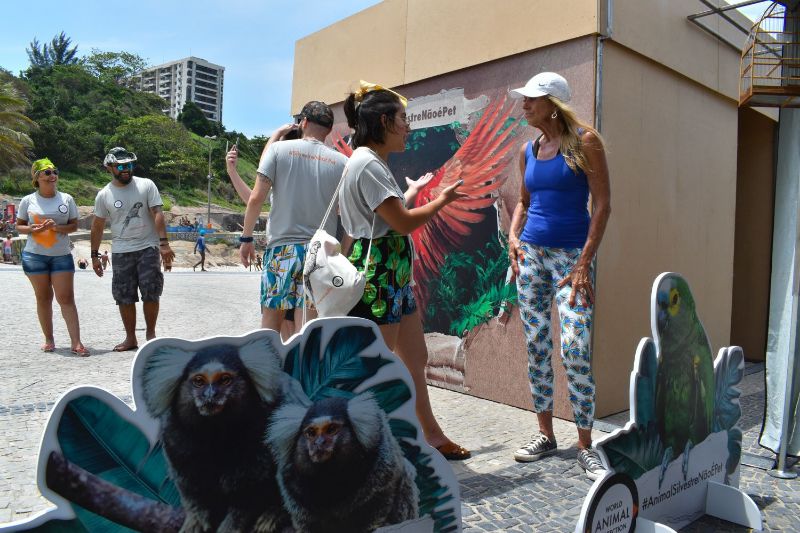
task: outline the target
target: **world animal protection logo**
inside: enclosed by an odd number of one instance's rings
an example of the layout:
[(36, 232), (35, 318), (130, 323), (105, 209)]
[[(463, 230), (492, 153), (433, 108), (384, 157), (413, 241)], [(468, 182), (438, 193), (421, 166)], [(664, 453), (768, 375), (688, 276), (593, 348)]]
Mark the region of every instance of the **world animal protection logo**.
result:
[(376, 324), (356, 317), (312, 320), (285, 345), (276, 331), (260, 330), (241, 337), (217, 337), (193, 341), (159, 337), (139, 350), (132, 368), (133, 409), (104, 390), (88, 387), (73, 389), (58, 400), (45, 429), (37, 472), (40, 491), (57, 506), (29, 520), (0, 527), (0, 531), (178, 531), (329, 532), (332, 524), (349, 533), (365, 533), (373, 531), (456, 532), (461, 530), (459, 489), (452, 471), (442, 456), (425, 443), (414, 410), (413, 380), (401, 361), (386, 348)]
[(595, 445), (610, 473), (595, 483), (586, 498), (576, 532), (604, 533), (634, 531), (637, 523), (657, 523), (676, 529), (683, 527), (706, 513), (760, 529), (760, 513), (751, 498), (737, 489), (743, 431), (737, 426), (741, 415), (738, 386), (743, 376), (744, 358), (740, 347), (722, 348), (714, 360), (708, 338), (698, 316), (694, 298), (686, 280), (676, 273), (663, 273), (655, 280), (651, 296), (651, 323), (653, 338), (643, 338), (638, 347), (630, 382), (630, 420), (625, 427), (598, 441)]

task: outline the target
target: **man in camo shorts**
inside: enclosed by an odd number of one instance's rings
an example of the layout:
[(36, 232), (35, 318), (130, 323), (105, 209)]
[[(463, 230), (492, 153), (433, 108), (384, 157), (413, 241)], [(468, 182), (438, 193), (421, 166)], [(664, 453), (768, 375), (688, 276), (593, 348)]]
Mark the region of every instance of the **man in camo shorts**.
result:
[(104, 160), (104, 165), (113, 178), (96, 196), (93, 222), (91, 230), (91, 252), (92, 266), (97, 276), (104, 276), (99, 249), (103, 234), (106, 219), (110, 219), (112, 238), (112, 295), (118, 305), (126, 335), (124, 341), (114, 347), (114, 351), (136, 350), (139, 346), (135, 331), (136, 321), (136, 304), (141, 296), (146, 327), (146, 340), (156, 337), (155, 328), (159, 310), (159, 301), (163, 288), (163, 275), (161, 271), (161, 260), (166, 265), (170, 265), (175, 256), (169, 245), (162, 208), (162, 201), (157, 187), (151, 180), (132, 175), (137, 155), (121, 147), (111, 148)]

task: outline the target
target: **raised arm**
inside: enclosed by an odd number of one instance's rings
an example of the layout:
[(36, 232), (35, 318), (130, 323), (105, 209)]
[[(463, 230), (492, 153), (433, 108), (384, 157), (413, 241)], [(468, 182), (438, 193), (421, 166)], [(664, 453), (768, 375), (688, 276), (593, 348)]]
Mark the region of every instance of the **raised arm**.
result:
[(458, 192), (457, 188), (463, 183), (460, 181), (442, 190), (441, 194), (434, 200), (422, 206), (408, 210), (403, 201), (396, 197), (387, 198), (374, 210), (388, 223), (391, 228), (401, 234), (406, 235), (425, 224), (441, 209), (458, 198), (467, 196), (466, 194)]
[(239, 174), (237, 169), (238, 157), (238, 150), (235, 144), (227, 154), (226, 157), (226, 168), (232, 184), (237, 193), (244, 203), (247, 204), (252, 190), (244, 181)]

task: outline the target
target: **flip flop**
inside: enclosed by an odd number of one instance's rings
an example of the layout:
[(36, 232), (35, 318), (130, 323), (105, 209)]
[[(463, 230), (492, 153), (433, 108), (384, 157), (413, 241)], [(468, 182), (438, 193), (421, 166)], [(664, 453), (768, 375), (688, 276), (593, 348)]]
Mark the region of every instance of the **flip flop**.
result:
[(85, 357), (90, 355), (90, 351), (85, 347), (79, 347), (81, 348), (72, 349), (71, 351), (73, 354)]
[(136, 350), (138, 349), (138, 345), (127, 345), (123, 343), (121, 343), (117, 345), (113, 348), (114, 353), (115, 352), (123, 352), (127, 351)]
[(41, 350), (44, 352), (54, 352), (54, 351), (56, 347), (54, 343), (46, 343), (41, 346)]
[(435, 448), (448, 460), (464, 460), (471, 457), (470, 451), (463, 447), (451, 441), (437, 447)]

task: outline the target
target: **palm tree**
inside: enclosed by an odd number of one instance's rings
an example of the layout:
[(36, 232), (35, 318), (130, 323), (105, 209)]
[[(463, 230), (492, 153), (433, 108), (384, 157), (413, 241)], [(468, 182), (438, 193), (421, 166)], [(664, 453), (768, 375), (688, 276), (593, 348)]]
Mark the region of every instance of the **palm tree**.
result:
[(28, 153), (33, 146), (33, 142), (27, 133), (36, 125), (32, 120), (23, 114), (27, 103), (11, 83), (0, 83), (0, 171), (6, 171), (12, 168), (29, 162)]
[(77, 46), (70, 48), (71, 40), (63, 31), (51, 40), (49, 45), (46, 43), (41, 45), (35, 37), (30, 44), (30, 48), (26, 50), (32, 66), (39, 67), (45, 67), (57, 65), (68, 65), (78, 63), (77, 52)]

